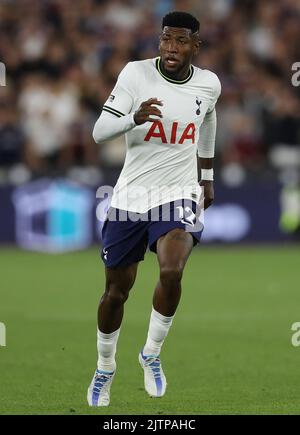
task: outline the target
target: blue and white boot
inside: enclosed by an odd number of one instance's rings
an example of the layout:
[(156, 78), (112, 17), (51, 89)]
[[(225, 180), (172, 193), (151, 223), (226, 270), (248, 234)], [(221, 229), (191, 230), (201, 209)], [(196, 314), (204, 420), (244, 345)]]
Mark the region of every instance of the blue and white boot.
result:
[(144, 371), (144, 384), (146, 392), (152, 397), (162, 397), (165, 393), (167, 384), (165, 376), (161, 366), (161, 362), (159, 357), (154, 355), (144, 355), (142, 350), (139, 355), (139, 362)]
[(101, 371), (97, 369), (94, 376), (92, 381), (88, 389), (87, 395), (87, 399), (89, 406), (98, 407), (104, 406), (108, 406), (110, 402), (110, 388), (116, 371), (112, 372)]

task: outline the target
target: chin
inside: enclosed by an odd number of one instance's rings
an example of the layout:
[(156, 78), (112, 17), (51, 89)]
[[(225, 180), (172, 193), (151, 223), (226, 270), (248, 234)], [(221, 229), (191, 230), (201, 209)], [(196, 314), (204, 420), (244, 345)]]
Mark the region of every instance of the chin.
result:
[(172, 66), (168, 64), (164, 61), (163, 62), (163, 67), (166, 72), (175, 73), (179, 72), (180, 70), (180, 66), (179, 64)]

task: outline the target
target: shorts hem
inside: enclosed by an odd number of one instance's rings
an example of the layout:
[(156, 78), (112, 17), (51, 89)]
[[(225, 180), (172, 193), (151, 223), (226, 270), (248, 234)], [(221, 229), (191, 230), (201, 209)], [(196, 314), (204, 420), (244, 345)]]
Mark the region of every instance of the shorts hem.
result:
[(156, 237), (156, 239), (149, 244), (149, 250), (154, 253), (157, 253), (156, 245), (159, 238), (167, 234), (171, 231), (175, 229), (181, 229), (185, 231), (186, 233), (190, 233), (192, 235), (193, 239), (193, 247), (200, 243), (201, 240), (202, 230), (198, 237), (193, 234), (193, 233), (187, 231), (186, 232), (184, 228), (180, 227), (175, 227), (164, 231)]

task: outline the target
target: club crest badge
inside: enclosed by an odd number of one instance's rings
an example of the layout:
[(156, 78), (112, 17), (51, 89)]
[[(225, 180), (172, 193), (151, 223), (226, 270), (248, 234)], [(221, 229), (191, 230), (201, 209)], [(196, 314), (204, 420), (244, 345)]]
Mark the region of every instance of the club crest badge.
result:
[(198, 109), (197, 107), (196, 114), (199, 115), (200, 115), (201, 112), (200, 107), (202, 103), (202, 100), (201, 102), (197, 96), (196, 98), (196, 102)]

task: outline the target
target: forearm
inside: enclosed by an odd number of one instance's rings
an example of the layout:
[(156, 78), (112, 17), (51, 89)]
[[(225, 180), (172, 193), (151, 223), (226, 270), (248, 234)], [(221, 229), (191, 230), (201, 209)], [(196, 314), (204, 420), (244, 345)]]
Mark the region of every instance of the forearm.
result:
[(214, 183), (213, 162), (214, 158), (202, 158), (198, 157), (198, 167), (200, 170), (200, 180), (199, 184), (202, 186), (204, 195), (204, 209), (206, 209), (213, 203), (214, 199), (214, 186), (213, 188)]
[(101, 143), (106, 141), (111, 140), (125, 133), (135, 127), (136, 125), (133, 118), (134, 113), (119, 117), (115, 116), (103, 111), (95, 124), (92, 135), (96, 143)]
[(204, 158), (198, 157), (198, 165), (199, 169), (213, 169), (214, 162), (214, 158)]

